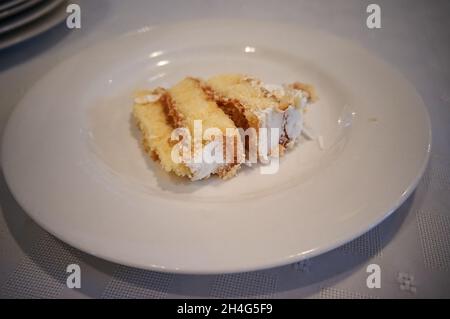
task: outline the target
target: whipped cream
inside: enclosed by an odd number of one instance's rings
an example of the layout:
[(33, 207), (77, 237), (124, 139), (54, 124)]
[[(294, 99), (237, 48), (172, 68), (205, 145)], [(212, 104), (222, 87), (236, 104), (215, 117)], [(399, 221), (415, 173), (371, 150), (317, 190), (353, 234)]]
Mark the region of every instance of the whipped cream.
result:
[[(259, 154), (263, 156), (275, 152), (278, 147), (279, 141), (285, 139), (289, 141), (286, 146), (291, 147), (293, 146), (296, 140), (301, 134), (303, 127), (303, 117), (301, 111), (291, 105), (287, 109), (282, 111), (276, 108), (269, 108), (255, 112), (260, 122), (260, 128), (266, 128), (268, 133), (267, 140), (269, 144), (267, 148), (267, 154)], [(279, 135), (278, 141), (276, 143), (272, 143), (271, 135), (273, 127), (274, 128), (278, 129)]]
[(148, 95), (140, 96), (135, 98), (134, 101), (137, 104), (145, 104), (157, 102), (161, 97), (161, 94), (150, 94)]
[(185, 163), (185, 164), (190, 170), (192, 174), (191, 181), (195, 181), (207, 178), (211, 175), (215, 173), (220, 168), (221, 164), (215, 163), (208, 163), (204, 162), (200, 163), (188, 162), (190, 163)]
[(218, 163), (214, 161), (205, 161), (205, 159), (211, 155), (211, 151), (216, 148), (219, 142), (217, 141), (213, 141), (203, 146), (202, 151), (201, 158), (199, 153), (196, 155), (202, 159), (198, 162), (195, 161), (195, 156), (189, 161), (185, 161), (184, 163), (190, 170), (192, 174), (191, 180), (195, 181), (207, 178), (211, 175), (217, 172), (217, 171), (224, 163)]
[(202, 159), (197, 162), (195, 156), (188, 161), (184, 161), (184, 163), (190, 170), (192, 175), (191, 180), (195, 181), (207, 178), (211, 175), (217, 173), (221, 169), (228, 165), (225, 160), (228, 151), (231, 155), (234, 150), (234, 145), (225, 144), (226, 150), (224, 154), (222, 154), (222, 161), (216, 161), (212, 154), (213, 154), (213, 150), (218, 148), (218, 147), (222, 148), (222, 143), (219, 141), (212, 141), (202, 146), (201, 154), (197, 154), (197, 158)]
[[(303, 91), (290, 88), (286, 86), (271, 84), (262, 84), (262, 87), (279, 99), (281, 99), (287, 95), (293, 96), (293, 103), (284, 110), (280, 110), (276, 107), (264, 109), (256, 112), (256, 114), (260, 122), (260, 128), (266, 128), (269, 133), (271, 128), (278, 128), (280, 135), (280, 140), (286, 140), (289, 142), (285, 145), (289, 148), (293, 147), (297, 139), (302, 133), (304, 126), (303, 111), (308, 104), (308, 94)], [(279, 146), (278, 145), (269, 145), (267, 154), (260, 154), (263, 156), (271, 153)], [(270, 144), (270, 137), (268, 141)]]

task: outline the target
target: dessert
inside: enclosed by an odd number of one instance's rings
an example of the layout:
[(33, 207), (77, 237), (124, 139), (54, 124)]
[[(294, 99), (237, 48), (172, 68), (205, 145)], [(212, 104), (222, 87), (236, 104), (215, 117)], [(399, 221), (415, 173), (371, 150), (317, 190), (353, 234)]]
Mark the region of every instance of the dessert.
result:
[(189, 178), (194, 181), (208, 178), (213, 174), (225, 179), (235, 176), (242, 164), (252, 164), (256, 161), (266, 162), (272, 157), (277, 157), (283, 154), (286, 148), (292, 148), (303, 131), (303, 112), (307, 105), (318, 99), (313, 87), (299, 82), (287, 85), (267, 85), (254, 78), (238, 74), (222, 74), (206, 80), (187, 77), (172, 87), (141, 91), (135, 94), (133, 114), (142, 136), (142, 144), (146, 152), (155, 160), (159, 162), (164, 170), (179, 176)]
[(236, 74), (225, 74), (216, 76), (211, 78), (207, 81), (207, 85), (218, 104), (234, 121), (244, 128), (252, 127), (258, 131), (262, 128), (270, 129), (273, 128), (278, 128), (280, 133), (278, 145), (270, 145), (270, 136), (268, 139), (269, 145), (265, 154), (259, 154), (264, 157), (276, 151), (278, 146), (281, 146), (281, 153), (286, 148), (292, 147), (301, 133), (303, 128), (303, 123), (302, 112), (308, 104), (317, 100), (317, 96), (312, 86), (296, 82), (290, 85), (266, 85), (257, 79), (242, 75)]
[[(154, 159), (160, 162), (163, 168), (169, 172), (173, 172), (179, 176), (186, 176), (193, 180), (208, 178), (211, 174), (215, 174), (224, 179), (234, 176), (242, 163), (233, 159), (229, 164), (223, 158), (223, 163), (217, 162), (194, 161), (195, 155), (204, 155), (195, 153), (195, 149), (193, 144), (191, 159), (178, 164), (173, 158), (173, 149), (175, 145), (172, 136), (174, 129), (183, 128), (187, 130), (192, 138), (195, 134), (195, 121), (200, 121), (203, 130), (218, 128), (223, 137), (235, 140), (233, 147), (240, 141), (236, 131), (228, 135), (226, 129), (237, 130), (233, 122), (202, 89), (200, 80), (192, 78), (186, 78), (168, 90), (161, 88), (150, 91), (139, 92), (136, 97), (133, 113), (142, 134), (142, 142), (145, 150)], [(231, 147), (229, 143), (223, 142), (218, 144), (217, 141), (209, 141), (202, 138), (200, 142), (204, 150), (208, 151), (214, 147)], [(225, 158), (226, 149), (223, 153)]]

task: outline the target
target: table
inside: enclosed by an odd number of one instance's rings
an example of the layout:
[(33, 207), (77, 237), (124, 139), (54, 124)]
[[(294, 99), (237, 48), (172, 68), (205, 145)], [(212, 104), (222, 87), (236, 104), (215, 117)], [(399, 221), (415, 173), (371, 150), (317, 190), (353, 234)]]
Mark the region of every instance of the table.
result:
[[(428, 1), (424, 0), (369, 1), (351, 0), (328, 1), (324, 0), (244, 1), (160, 1), (80, 0), (82, 15), (82, 29), (69, 31), (63, 24), (32, 40), (0, 52), (0, 129), (3, 130), (9, 114), (27, 90), (54, 65), (84, 48), (126, 32), (148, 25), (204, 18), (241, 18), (290, 22), (311, 28), (316, 28), (353, 40), (396, 67), (416, 88), (428, 107), (433, 126), (433, 147), (429, 166), (415, 193), (390, 217), (381, 224), (354, 241), (328, 253), (296, 264), (251, 273), (204, 276), (165, 274), (131, 268), (104, 261), (72, 248), (51, 236), (30, 220), (11, 195), (1, 173), (0, 178), (0, 296), (6, 298), (196, 298), (200, 297), (275, 298), (425, 298), (450, 297), (450, 19), (450, 2), (445, 0)], [(370, 29), (366, 27), (367, 5), (374, 2), (381, 6), (382, 29)], [(66, 266), (77, 263), (81, 269), (81, 289), (68, 289)], [(366, 283), (368, 276), (367, 267), (372, 264), (379, 264), (381, 273), (381, 288), (369, 289)]]

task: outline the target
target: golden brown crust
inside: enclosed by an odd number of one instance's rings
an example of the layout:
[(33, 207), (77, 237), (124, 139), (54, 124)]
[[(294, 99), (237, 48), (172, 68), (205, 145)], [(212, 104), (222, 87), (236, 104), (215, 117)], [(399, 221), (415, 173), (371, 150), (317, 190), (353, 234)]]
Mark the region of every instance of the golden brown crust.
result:
[(154, 160), (156, 162), (160, 162), (160, 160), (159, 156), (156, 151), (150, 151), (152, 152), (148, 152), (152, 160)]
[(203, 82), (201, 82), (200, 86), (203, 91), (205, 95), (208, 100), (216, 101), (217, 104), (216, 98), (216, 95), (213, 89), (205, 83)]
[(163, 105), (167, 120), (170, 126), (174, 128), (178, 128), (183, 127), (184, 118), (182, 114), (177, 111), (175, 102), (173, 100), (170, 94), (167, 90), (164, 90), (164, 92), (162, 92), (161, 101)]
[(239, 100), (235, 99), (219, 98), (215, 101), (221, 109), (230, 117), (237, 127), (245, 130), (250, 127), (250, 123), (246, 116), (245, 111), (245, 107), (241, 104)]
[(235, 134), (231, 135), (223, 135), (223, 151), (224, 161), (228, 161), (227, 146), (231, 144), (228, 143), (233, 143), (232, 154), (231, 152), (232, 158), (232, 162), (219, 168), (216, 173), (220, 178), (225, 179), (235, 176), (245, 158), (241, 157), (246, 155), (241, 153), (244, 151), (239, 148), (243, 146), (242, 145), (241, 138), (239, 133), (236, 129)]
[(250, 125), (245, 113), (245, 108), (239, 100), (235, 99), (231, 99), (220, 95), (216, 92), (209, 86), (205, 83), (201, 83), (201, 87), (206, 96), (210, 99), (215, 101), (219, 107), (223, 110), (234, 123), (237, 128), (241, 128), (245, 130), (250, 127)]

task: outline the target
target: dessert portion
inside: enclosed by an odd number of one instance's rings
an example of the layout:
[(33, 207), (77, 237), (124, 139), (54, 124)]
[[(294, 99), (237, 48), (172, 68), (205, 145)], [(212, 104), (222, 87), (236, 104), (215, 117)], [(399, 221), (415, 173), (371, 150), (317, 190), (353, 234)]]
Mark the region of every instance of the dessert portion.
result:
[[(164, 170), (195, 181), (208, 178), (212, 175), (217, 175), (225, 180), (235, 175), (243, 163), (253, 165), (255, 156), (250, 155), (256, 149), (256, 161), (265, 162), (270, 158), (282, 155), (286, 148), (292, 148), (303, 131), (303, 113), (308, 105), (318, 99), (313, 87), (299, 82), (287, 85), (267, 85), (257, 79), (239, 74), (223, 74), (204, 80), (188, 77), (168, 89), (160, 88), (138, 92), (135, 96), (133, 114), (142, 135), (142, 142), (144, 149), (154, 160), (159, 162)], [(249, 137), (252, 130), (256, 133), (253, 139)], [(204, 134), (210, 130), (214, 134)]]
[(264, 84), (260, 80), (239, 74), (227, 74), (215, 76), (209, 79), (206, 84), (217, 103), (233, 120), (240, 127), (246, 128), (251, 127), (258, 131), (262, 128), (267, 129), (270, 133), (270, 128), (279, 128), (279, 141), (274, 145), (270, 145), (271, 139), (269, 132), (268, 140), (267, 154), (259, 154), (263, 157), (275, 154), (278, 148), (281, 153), (286, 148), (293, 147), (297, 139), (301, 134), (303, 127), (303, 119), (302, 112), (310, 102), (314, 102), (318, 99), (313, 87), (308, 85), (297, 82), (289, 85), (282, 85)]
[[(202, 88), (200, 79), (186, 78), (168, 90), (161, 88), (150, 91), (139, 92), (136, 96), (133, 113), (142, 134), (142, 142), (145, 150), (155, 160), (159, 161), (164, 169), (169, 172), (173, 172), (177, 175), (189, 177), (193, 181), (203, 179), (215, 174), (224, 179), (234, 176), (242, 163), (234, 157), (231, 161), (226, 162), (227, 147), (236, 149), (236, 145), (241, 143), (238, 132), (232, 120), (217, 106), (216, 102), (207, 95)], [(215, 148), (222, 147), (223, 160), (207, 162), (203, 160), (206, 154), (197, 154), (197, 147), (193, 143), (195, 135), (196, 121), (201, 125), (201, 130), (214, 129), (218, 130), (221, 138), (227, 141), (210, 140), (204, 139), (202, 135), (197, 142), (202, 144), (202, 148), (199, 152), (209, 152)], [(178, 128), (185, 129), (190, 136), (190, 140), (184, 140), (185, 145), (180, 145), (189, 148), (190, 158), (181, 158), (182, 162), (174, 161), (174, 146), (178, 143), (173, 137), (174, 129)], [(235, 130), (229, 134), (227, 129)], [(228, 150), (229, 155), (233, 150)], [(197, 155), (201, 160), (196, 160)], [(229, 143), (230, 139), (234, 143)]]
[(167, 92), (163, 89), (156, 89), (152, 91), (147, 90), (136, 93), (135, 98), (135, 102), (133, 110), (133, 115), (136, 120), (137, 124), (142, 136), (142, 145), (146, 153), (154, 160), (159, 162), (164, 170), (168, 172), (172, 172), (181, 177), (191, 177), (192, 173), (188, 167), (181, 163), (177, 163), (172, 160), (171, 155), (173, 145), (170, 140), (173, 128), (168, 121), (167, 115), (163, 101), (163, 97)]

